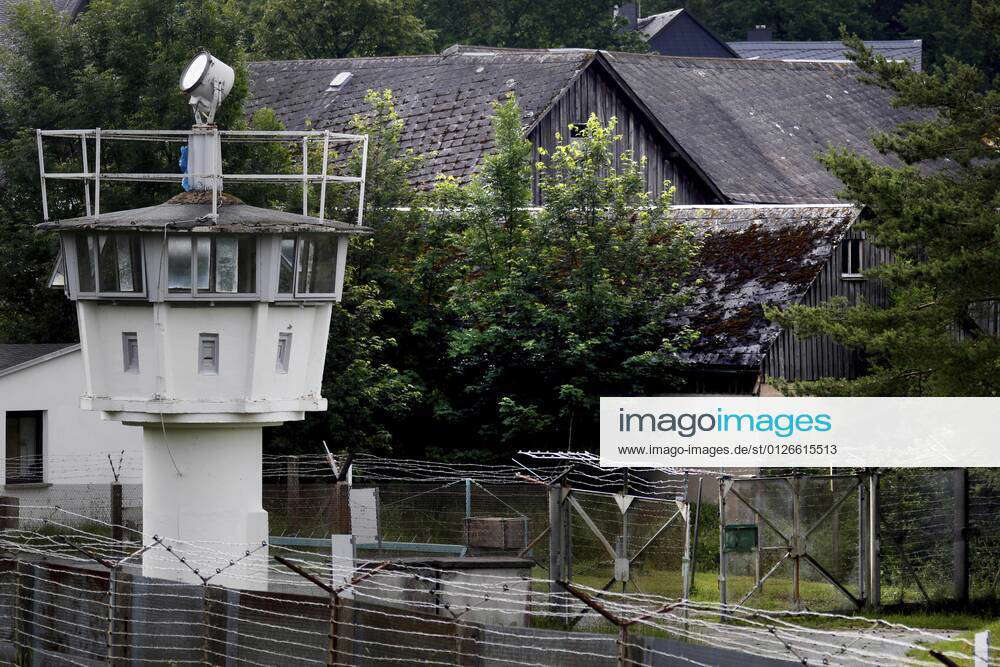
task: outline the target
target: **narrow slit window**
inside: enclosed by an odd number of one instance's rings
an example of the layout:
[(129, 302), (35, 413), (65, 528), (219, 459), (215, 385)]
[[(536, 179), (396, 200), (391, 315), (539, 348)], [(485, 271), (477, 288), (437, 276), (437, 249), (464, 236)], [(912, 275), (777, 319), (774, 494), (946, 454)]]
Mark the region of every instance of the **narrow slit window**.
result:
[(137, 333), (133, 332), (123, 332), (122, 336), (123, 346), (123, 369), (125, 373), (131, 373), (135, 374), (139, 373), (139, 351)]
[(219, 334), (199, 333), (198, 362), (198, 366), (199, 374), (208, 375), (217, 375), (219, 370)]
[(863, 239), (857, 238), (853, 239), (845, 239), (842, 243), (841, 249), (842, 257), (842, 276), (849, 277), (861, 277), (863, 269)]
[(290, 355), (292, 340), (292, 333), (279, 333), (277, 347), (276, 372), (284, 374), (288, 373), (290, 361)]

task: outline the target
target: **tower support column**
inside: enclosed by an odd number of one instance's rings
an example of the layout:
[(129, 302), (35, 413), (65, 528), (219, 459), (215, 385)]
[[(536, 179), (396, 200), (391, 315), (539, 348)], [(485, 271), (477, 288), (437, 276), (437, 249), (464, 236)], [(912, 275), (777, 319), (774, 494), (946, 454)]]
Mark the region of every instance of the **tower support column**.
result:
[(179, 556), (185, 558), (185, 563), (158, 546), (145, 553), (143, 559), (143, 575), (194, 584), (202, 583), (195, 569), (203, 576), (210, 576), (212, 584), (241, 589), (267, 590), (268, 547), (261, 545), (268, 539), (268, 517), (262, 506), (262, 425), (237, 426), (233, 424), (188, 426), (148, 424), (143, 426), (143, 540), (147, 545), (159, 538)]

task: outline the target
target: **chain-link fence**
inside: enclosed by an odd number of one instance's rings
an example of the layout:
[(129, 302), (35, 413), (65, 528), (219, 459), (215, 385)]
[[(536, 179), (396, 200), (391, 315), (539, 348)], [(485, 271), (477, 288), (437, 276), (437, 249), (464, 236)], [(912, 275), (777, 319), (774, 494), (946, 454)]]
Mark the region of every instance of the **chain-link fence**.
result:
[(841, 475), (809, 476), (790, 475), (781, 477), (758, 477), (721, 481), (721, 505), (724, 524), (721, 537), (720, 563), (724, 600), (731, 603), (772, 608), (784, 606), (795, 609), (829, 610), (860, 605), (864, 596), (863, 571), (863, 490), (867, 480), (866, 475)]
[(900, 469), (886, 470), (881, 477), (881, 547), (882, 599), (883, 604), (909, 602), (938, 602), (964, 598), (984, 598), (997, 596), (1000, 567), (1000, 470), (991, 468), (971, 469)]
[[(813, 474), (732, 478), (724, 509), (722, 539), (729, 541), (720, 558), (717, 479), (706, 475), (704, 498), (699, 509), (683, 475), (667, 482), (662, 474), (655, 484), (636, 475), (631, 492), (621, 493), (621, 473), (592, 470), (569, 481), (573, 503), (567, 510), (566, 578), (589, 586), (675, 596), (683, 594), (685, 558), (690, 558), (698, 574), (690, 580), (702, 600), (715, 592), (720, 566), (725, 577), (727, 601), (775, 608), (848, 609), (870, 598), (867, 564), (871, 549), (866, 531), (867, 473)], [(417, 555), (506, 555), (533, 558), (537, 576), (547, 577), (550, 564), (550, 493), (555, 481), (514, 466), (470, 466), (364, 459), (355, 465), (351, 499), (353, 527), (362, 557), (381, 558)], [(945, 469), (913, 468), (881, 470), (878, 485), (878, 567), (881, 604), (963, 601), (998, 597), (1000, 586), (1000, 469)], [(270, 535), (324, 539), (337, 532), (336, 479), (325, 457), (270, 457), (265, 461), (262, 503), (269, 516)], [(21, 517), (41, 520), (58, 507), (65, 521), (99, 532), (114, 522), (117, 501), (125, 528), (142, 530), (141, 467), (132, 461), (129, 480), (119, 485), (119, 502), (110, 483), (59, 482), (6, 491), (18, 497)]]

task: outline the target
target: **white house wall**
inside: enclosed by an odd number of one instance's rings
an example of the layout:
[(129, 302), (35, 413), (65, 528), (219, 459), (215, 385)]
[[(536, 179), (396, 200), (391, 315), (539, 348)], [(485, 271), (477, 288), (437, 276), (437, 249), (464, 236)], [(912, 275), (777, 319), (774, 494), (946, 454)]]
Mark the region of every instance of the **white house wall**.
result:
[[(116, 466), (122, 460), (121, 480), (126, 507), (141, 503), (142, 456), (141, 429), (102, 420), (100, 413), (80, 410), (79, 400), (84, 388), (82, 353), (76, 350), (0, 377), (0, 416), (5, 418), (8, 411), (43, 411), (43, 484), (6, 484), (6, 429), (0, 429), (0, 471), (4, 484), (3, 495), (18, 497), (22, 506), (22, 516), (50, 516), (53, 510), (43, 508), (55, 506), (93, 518), (107, 520), (110, 503), (110, 485), (114, 479), (108, 453)], [(70, 522), (70, 514), (58, 515)], [(130, 514), (126, 508), (126, 521)]]

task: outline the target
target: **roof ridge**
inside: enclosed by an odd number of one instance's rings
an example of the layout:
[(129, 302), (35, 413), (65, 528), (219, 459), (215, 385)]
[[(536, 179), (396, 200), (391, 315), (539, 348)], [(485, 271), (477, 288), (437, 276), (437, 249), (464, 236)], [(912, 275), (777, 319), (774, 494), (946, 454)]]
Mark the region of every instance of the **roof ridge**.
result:
[(813, 69), (817, 70), (830, 69), (826, 66), (832, 65), (839, 69), (856, 66), (850, 62), (805, 60), (798, 61), (775, 59), (728, 58), (699, 56), (671, 56), (654, 53), (640, 53), (620, 51), (609, 51), (600, 51), (613, 57), (623, 56), (629, 59), (640, 59), (663, 60), (684, 63), (705, 62), (715, 65), (722, 65), (734, 68), (752, 67), (758, 64), (769, 64), (785, 66), (799, 66), (794, 69)]

